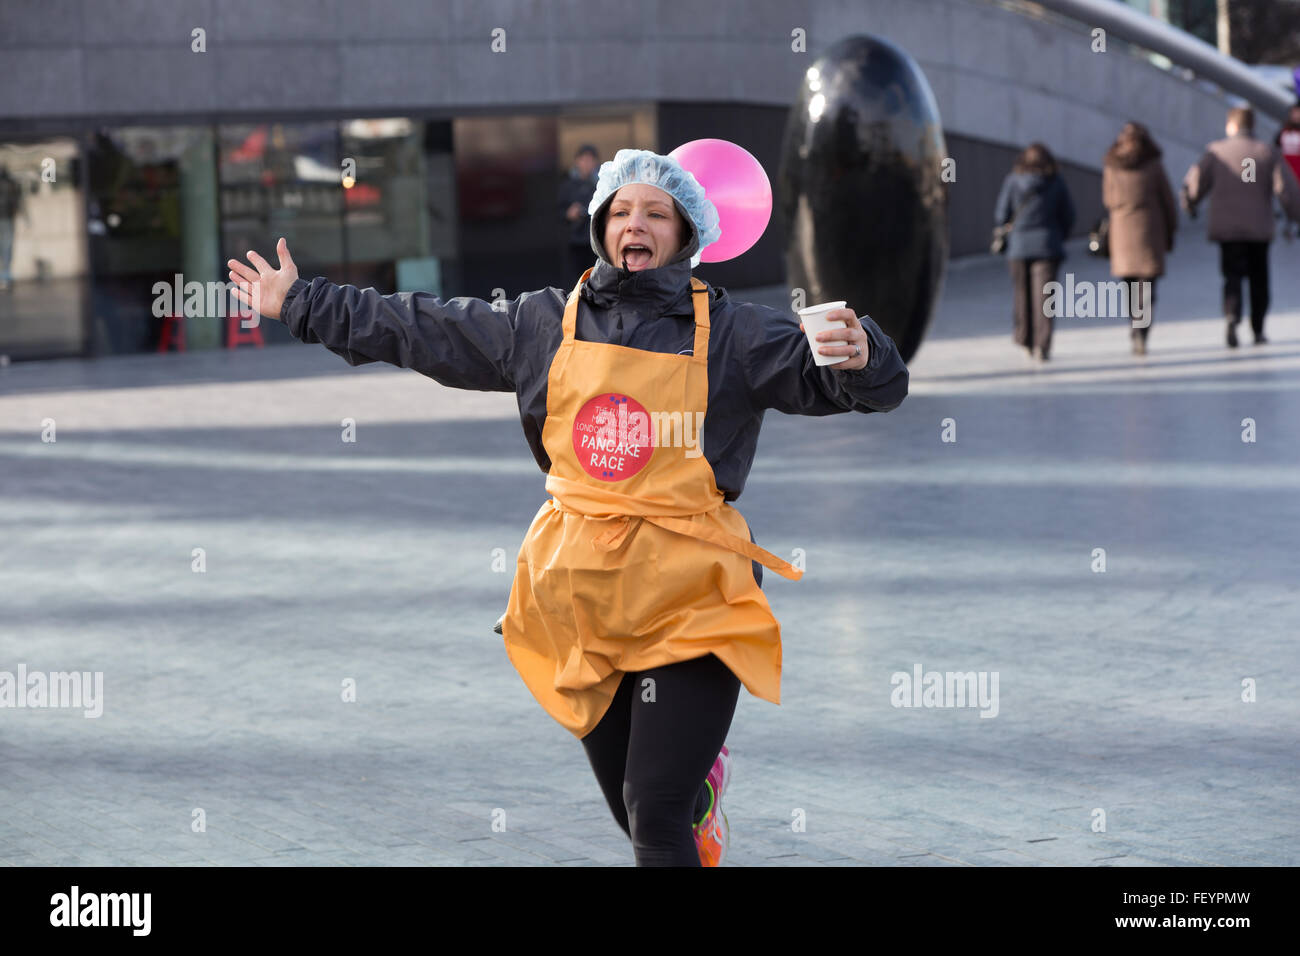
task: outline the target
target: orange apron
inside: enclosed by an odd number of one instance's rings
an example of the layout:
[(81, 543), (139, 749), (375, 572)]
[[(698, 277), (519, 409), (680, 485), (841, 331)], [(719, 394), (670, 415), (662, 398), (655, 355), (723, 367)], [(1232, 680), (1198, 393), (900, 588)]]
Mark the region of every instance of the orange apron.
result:
[(695, 335), (693, 355), (666, 354), (575, 339), (578, 294), (589, 268), (569, 295), (563, 318), (563, 339), (549, 369), (546, 418), (541, 438), (552, 463), (545, 486), (551, 496), (534, 516), (520, 552), (502, 632), (508, 656), (532, 694), (550, 715), (580, 739), (593, 729), (607, 711), (623, 674), (714, 653), (754, 696), (780, 704), (781, 628), (754, 577), (751, 559), (794, 581), (804, 572), (750, 542), (746, 519), (724, 499), (698, 441), (708, 396), (708, 287), (693, 276)]

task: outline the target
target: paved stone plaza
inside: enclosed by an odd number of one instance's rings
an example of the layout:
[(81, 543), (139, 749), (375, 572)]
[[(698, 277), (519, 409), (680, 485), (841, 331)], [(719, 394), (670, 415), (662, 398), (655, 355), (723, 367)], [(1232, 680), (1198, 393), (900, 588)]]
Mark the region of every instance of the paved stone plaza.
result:
[[(1010, 343), (1009, 285), (1002, 260), (967, 260), (950, 268), (934, 329), (911, 366), (911, 396), (891, 414), (796, 418), (770, 413), (742, 508), (760, 544), (785, 557), (802, 548), (808, 574), (797, 584), (767, 573), (763, 584), (783, 626), (785, 671), (780, 708), (742, 693), (729, 741), (737, 760), (725, 804), (733, 833), (728, 865), (1300, 865), (1298, 608), (1300, 497), (1300, 244), (1274, 243), (1270, 345), (1226, 350), (1218, 310), (1217, 251), (1186, 229), (1161, 285), (1148, 357), (1131, 357), (1122, 319), (1060, 319), (1052, 362), (1037, 367)], [(412, 372), (379, 365), (352, 368), (317, 345), (14, 365), (0, 369), (0, 670), (103, 672), (102, 717), (71, 709), (0, 708), (0, 861), (7, 864), (632, 865), (631, 846), (606, 809), (579, 743), (534, 703), (491, 629), (508, 596), (516, 550), (546, 492), (520, 432), (513, 396), (448, 390)], [(996, 708), (892, 706), (892, 675), (916, 669), (997, 674)], [(1074, 243), (1065, 267), (1080, 280), (1106, 276)], [(732, 294), (780, 305), (783, 289)], [(356, 420), (356, 443), (340, 441), (342, 419)], [(42, 420), (55, 420), (57, 442), (41, 441)]]

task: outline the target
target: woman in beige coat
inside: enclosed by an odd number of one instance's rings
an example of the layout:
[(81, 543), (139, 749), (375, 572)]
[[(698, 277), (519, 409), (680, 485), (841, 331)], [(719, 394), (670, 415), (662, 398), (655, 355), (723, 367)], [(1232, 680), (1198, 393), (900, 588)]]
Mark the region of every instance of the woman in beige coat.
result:
[(1127, 283), (1133, 352), (1145, 355), (1147, 337), (1153, 316), (1156, 280), (1164, 274), (1165, 251), (1172, 251), (1177, 220), (1174, 196), (1160, 158), (1162, 153), (1144, 126), (1130, 122), (1125, 125), (1104, 158), (1102, 185), (1103, 202), (1109, 213), (1109, 246), (1111, 274)]

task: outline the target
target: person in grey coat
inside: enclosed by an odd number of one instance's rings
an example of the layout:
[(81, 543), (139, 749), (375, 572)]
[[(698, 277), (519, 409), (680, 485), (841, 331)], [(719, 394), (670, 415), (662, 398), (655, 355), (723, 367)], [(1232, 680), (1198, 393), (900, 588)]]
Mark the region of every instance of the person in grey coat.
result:
[(1271, 143), (1253, 138), (1254, 114), (1250, 108), (1242, 107), (1229, 110), (1225, 126), (1226, 138), (1210, 143), (1201, 157), (1187, 172), (1182, 189), (1182, 204), (1194, 218), (1199, 204), (1209, 195), (1208, 238), (1220, 244), (1220, 262), (1223, 279), (1222, 304), (1227, 323), (1226, 342), (1231, 349), (1238, 346), (1236, 327), (1242, 319), (1242, 280), (1249, 281), (1251, 322), (1255, 345), (1265, 344), (1264, 322), (1270, 300), (1269, 247), (1274, 235), (1273, 200), (1276, 196), (1289, 218), (1300, 222), (1300, 186), (1288, 165)]
[(1026, 147), (1003, 182), (994, 210), (995, 226), (1013, 224), (1006, 248), (1013, 287), (1013, 340), (1041, 362), (1049, 359), (1054, 322), (1045, 307), (1047, 283), (1055, 281), (1061, 263), (1065, 257), (1063, 244), (1075, 222), (1076, 212), (1068, 189), (1052, 154), (1044, 144), (1035, 142)]

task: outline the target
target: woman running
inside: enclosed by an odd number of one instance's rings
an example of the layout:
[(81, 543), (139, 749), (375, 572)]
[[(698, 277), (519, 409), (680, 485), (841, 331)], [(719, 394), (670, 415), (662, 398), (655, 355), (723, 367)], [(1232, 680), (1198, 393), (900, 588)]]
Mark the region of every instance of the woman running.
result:
[(322, 344), (352, 365), (380, 361), (415, 370), (449, 387), (517, 393), (524, 432), (551, 496), (539, 509), (523, 542), (506, 612), (498, 623), (508, 656), (541, 707), (582, 742), (605, 800), (632, 843), (637, 865), (717, 866), (730, 840), (721, 802), (730, 774), (730, 755), (724, 744), (742, 684), (752, 695), (780, 704), (781, 630), (761, 589), (761, 565), (796, 581), (803, 573), (755, 544), (744, 517), (734, 508), (751, 466), (765, 409), (812, 416), (893, 410), (908, 393), (908, 372), (894, 344), (871, 319), (845, 308), (829, 314), (847, 326), (819, 335), (821, 353), (845, 359), (819, 367), (793, 314), (736, 301), (691, 274), (705, 246), (721, 237), (717, 212), (694, 177), (670, 157), (626, 148), (602, 166), (591, 204), (591, 245), (598, 259), (569, 294), (555, 287), (522, 294), (504, 306), (464, 296), (443, 301), (428, 293), (387, 294), (299, 278), (284, 238), (278, 242), (278, 270), (254, 252), (228, 263), (242, 301), (286, 326), (302, 341)]

